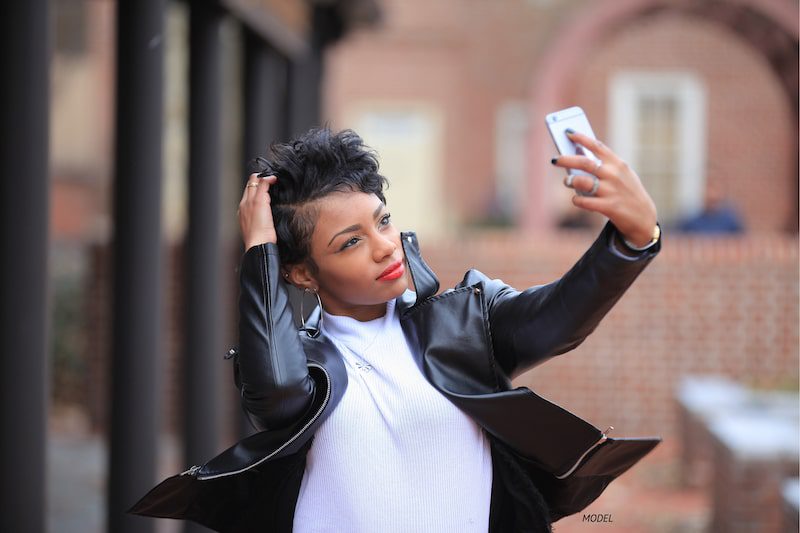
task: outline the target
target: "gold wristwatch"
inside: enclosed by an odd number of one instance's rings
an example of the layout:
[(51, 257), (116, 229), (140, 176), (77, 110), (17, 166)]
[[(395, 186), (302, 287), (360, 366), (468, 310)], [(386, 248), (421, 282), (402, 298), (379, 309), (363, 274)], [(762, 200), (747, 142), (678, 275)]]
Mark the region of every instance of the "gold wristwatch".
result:
[(642, 247), (638, 247), (632, 244), (622, 237), (623, 242), (629, 249), (633, 251), (640, 252), (644, 251), (648, 249), (658, 242), (661, 233), (660, 226), (657, 221), (653, 231), (653, 235), (651, 241)]

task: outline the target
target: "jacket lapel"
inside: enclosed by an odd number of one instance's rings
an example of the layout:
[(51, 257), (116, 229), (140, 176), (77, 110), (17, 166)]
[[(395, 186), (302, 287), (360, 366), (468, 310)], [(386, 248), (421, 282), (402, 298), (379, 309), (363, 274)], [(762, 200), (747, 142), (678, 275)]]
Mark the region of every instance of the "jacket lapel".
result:
[[(439, 289), (439, 281), (430, 267), (426, 264), (421, 255), (417, 238), (416, 233), (411, 231), (401, 233), (401, 241), (409, 271), (415, 288), (416, 298), (411, 306), (412, 307), (435, 295)], [(400, 310), (404, 313), (409, 307), (410, 300), (402, 300), (397, 303), (401, 304)]]

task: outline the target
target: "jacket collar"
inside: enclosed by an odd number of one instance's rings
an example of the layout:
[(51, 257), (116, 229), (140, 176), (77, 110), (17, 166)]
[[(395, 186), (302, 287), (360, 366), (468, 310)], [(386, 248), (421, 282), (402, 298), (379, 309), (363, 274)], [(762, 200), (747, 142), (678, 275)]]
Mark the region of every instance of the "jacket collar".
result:
[[(440, 285), (438, 278), (432, 270), (422, 258), (416, 233), (412, 231), (407, 231), (400, 234), (401, 242), (411, 278), (417, 293), (406, 292), (398, 298), (397, 303), (401, 316), (410, 309), (438, 292)], [(318, 328), (321, 311), (318, 305), (306, 320), (306, 327), (314, 329)]]
[[(438, 279), (432, 270), (423, 259), (421, 255), (416, 233), (412, 231), (401, 232), (401, 241), (411, 277), (413, 281), (416, 291), (416, 298), (408, 307), (412, 307), (425, 300), (433, 296), (438, 292), (440, 284)], [(405, 305), (409, 303), (409, 299), (402, 299), (398, 302)], [(401, 312), (406, 309), (401, 307)]]

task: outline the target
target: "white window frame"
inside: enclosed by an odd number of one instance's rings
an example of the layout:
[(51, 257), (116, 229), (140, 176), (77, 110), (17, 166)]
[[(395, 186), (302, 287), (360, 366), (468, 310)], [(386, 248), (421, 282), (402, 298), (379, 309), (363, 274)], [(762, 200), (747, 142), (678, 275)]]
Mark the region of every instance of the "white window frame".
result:
[(495, 148), (494, 171), (496, 183), (496, 200), (508, 204), (507, 208), (508, 214), (515, 218), (520, 214), (524, 191), (524, 185), (527, 175), (527, 160), (530, 105), (528, 101), (510, 100), (501, 103), (495, 114)]
[(636, 127), (640, 119), (637, 105), (632, 105), (643, 95), (654, 97), (669, 95), (679, 102), (679, 136), (678, 145), (681, 156), (678, 165), (677, 199), (679, 212), (675, 216), (683, 216), (700, 211), (704, 202), (706, 158), (706, 129), (707, 125), (706, 108), (706, 91), (699, 79), (691, 73), (680, 71), (621, 71), (611, 77), (609, 89), (609, 144), (619, 156), (632, 163), (637, 152)]
[[(422, 100), (363, 99), (352, 103), (346, 109), (344, 127), (352, 127), (364, 140), (367, 146), (377, 151), (380, 164), (380, 172), (390, 180), (390, 187), (386, 192), (394, 222), (402, 230), (414, 230), (420, 238), (440, 238), (454, 227), (453, 214), (446, 199), (443, 149), (444, 141), (444, 113), (437, 104)], [(421, 153), (415, 153), (421, 146), (425, 148)], [(399, 164), (403, 158), (407, 160), (406, 165)], [(410, 128), (403, 133), (402, 128)]]

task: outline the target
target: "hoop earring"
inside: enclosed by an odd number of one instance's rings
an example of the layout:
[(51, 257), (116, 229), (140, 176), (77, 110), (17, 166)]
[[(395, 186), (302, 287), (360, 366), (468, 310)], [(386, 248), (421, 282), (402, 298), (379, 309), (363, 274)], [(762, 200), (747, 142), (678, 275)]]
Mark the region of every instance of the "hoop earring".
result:
[[(301, 331), (304, 331), (309, 337), (314, 338), (318, 337), (321, 330), (323, 319), (322, 309), (323, 310), (321, 299), (319, 295), (317, 289), (310, 289), (305, 287), (300, 302)], [(313, 329), (307, 328), (305, 322), (304, 304), (305, 294), (311, 292), (313, 292), (317, 299), (320, 310), (319, 322), (317, 328)], [(314, 333), (309, 333), (310, 331)]]

